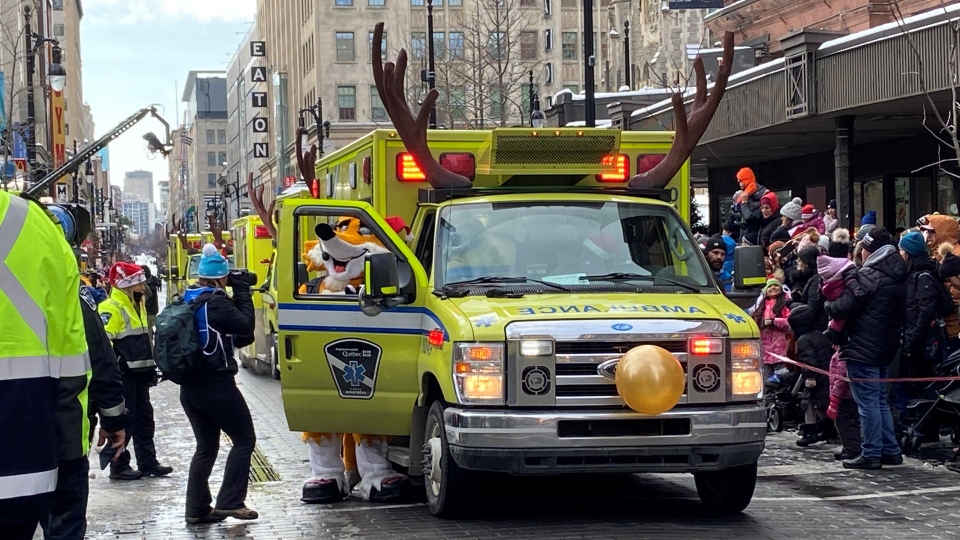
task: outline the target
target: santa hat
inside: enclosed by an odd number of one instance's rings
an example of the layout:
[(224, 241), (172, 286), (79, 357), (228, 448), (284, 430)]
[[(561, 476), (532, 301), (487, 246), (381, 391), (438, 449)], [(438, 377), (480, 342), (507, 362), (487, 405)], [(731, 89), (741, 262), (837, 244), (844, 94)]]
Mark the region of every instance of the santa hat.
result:
[(111, 285), (122, 290), (147, 281), (142, 268), (134, 264), (126, 262), (119, 262), (110, 267), (109, 274), (109, 278)]
[(413, 237), (411, 233), (411, 228), (407, 226), (402, 217), (396, 216), (389, 216), (384, 218), (387, 223), (394, 231), (408, 242), (412, 241)]
[(810, 220), (814, 218), (818, 213), (813, 204), (807, 204), (802, 207), (802, 211), (801, 216), (804, 221)]

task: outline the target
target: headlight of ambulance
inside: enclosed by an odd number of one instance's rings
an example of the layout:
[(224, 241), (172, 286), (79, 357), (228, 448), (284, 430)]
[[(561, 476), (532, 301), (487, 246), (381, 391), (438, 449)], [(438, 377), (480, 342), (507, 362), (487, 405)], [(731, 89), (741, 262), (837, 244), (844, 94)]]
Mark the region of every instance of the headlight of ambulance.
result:
[(457, 343), (454, 348), (453, 375), (455, 388), (459, 402), (463, 404), (489, 405), (504, 404), (503, 368), (504, 352), (504, 345), (500, 343)]
[(753, 399), (762, 397), (763, 386), (762, 381), (762, 348), (760, 340), (731, 340), (730, 354), (731, 358), (731, 393), (733, 398), (748, 398)]

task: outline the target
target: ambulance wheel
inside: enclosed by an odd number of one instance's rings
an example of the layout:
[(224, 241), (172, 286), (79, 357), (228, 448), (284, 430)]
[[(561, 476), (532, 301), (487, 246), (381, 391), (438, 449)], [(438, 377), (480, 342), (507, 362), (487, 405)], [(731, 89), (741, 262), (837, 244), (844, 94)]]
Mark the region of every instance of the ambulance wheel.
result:
[(436, 400), (431, 406), (426, 420), (423, 453), (423, 461), (424, 481), (428, 508), (436, 517), (447, 518), (460, 516), (467, 510), (476, 479), (476, 473), (459, 467), (451, 455), (444, 426), (443, 413), (443, 404)]
[(280, 380), (281, 374), (279, 363), (279, 343), (278, 334), (274, 333), (272, 337), (270, 352), (272, 368), (272, 377), (276, 380)]
[(723, 514), (736, 514), (742, 512), (751, 502), (757, 481), (758, 465), (754, 463), (721, 470), (694, 474), (698, 496), (706, 509), (711, 512)]

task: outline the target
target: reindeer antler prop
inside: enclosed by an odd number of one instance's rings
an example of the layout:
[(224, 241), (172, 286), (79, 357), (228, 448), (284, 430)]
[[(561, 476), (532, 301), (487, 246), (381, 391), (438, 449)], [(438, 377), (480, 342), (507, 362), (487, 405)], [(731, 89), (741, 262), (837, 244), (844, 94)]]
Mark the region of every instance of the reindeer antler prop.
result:
[[(316, 164), (318, 149), (316, 145), (311, 145), (310, 149), (305, 154), (298, 144), (296, 150), (297, 163), (303, 180), (309, 188), (316, 178)], [(302, 140), (307, 132), (305, 128), (298, 128), (296, 132), (296, 140)]]
[(227, 255), (232, 254), (232, 250), (228, 244), (223, 238), (223, 230), (216, 216), (210, 216), (208, 219), (208, 225), (214, 241), (212, 242), (218, 251), (226, 251)]
[[(274, 240), (278, 239), (277, 231), (272, 221), (272, 217), (275, 206), (276, 200), (272, 201), (268, 208), (263, 201), (263, 195), (265, 187), (262, 185), (254, 189), (253, 184), (253, 173), (249, 173), (247, 177), (246, 185), (249, 198), (254, 209), (271, 236)], [(300, 160), (298, 150), (298, 164)]]
[(732, 65), (734, 36), (732, 32), (726, 32), (723, 41), (723, 54), (716, 81), (708, 97), (706, 77), (702, 59), (698, 54), (694, 64), (696, 83), (696, 94), (688, 115), (680, 92), (675, 93), (672, 98), (675, 127), (675, 139), (666, 157), (651, 170), (632, 177), (627, 186), (632, 189), (651, 188), (663, 189), (677, 173), (692, 153), (708, 126), (719, 105), (726, 88)]
[(378, 92), (386, 110), (399, 136), (432, 187), (436, 189), (469, 188), (473, 185), (467, 178), (443, 168), (433, 156), (427, 144), (427, 130), (430, 112), (439, 95), (436, 89), (430, 90), (424, 99), (415, 119), (407, 104), (404, 95), (404, 85), (407, 62), (407, 53), (405, 49), (400, 50), (396, 64), (388, 62), (384, 65), (381, 58), (383, 29), (384, 25), (381, 21), (376, 25), (372, 42), (372, 53), (374, 77)]

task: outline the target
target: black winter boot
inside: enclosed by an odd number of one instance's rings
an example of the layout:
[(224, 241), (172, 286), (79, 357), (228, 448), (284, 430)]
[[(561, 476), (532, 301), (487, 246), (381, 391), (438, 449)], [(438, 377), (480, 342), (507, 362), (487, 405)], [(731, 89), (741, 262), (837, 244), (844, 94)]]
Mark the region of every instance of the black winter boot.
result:
[(806, 447), (819, 441), (819, 430), (817, 424), (802, 424), (800, 427), (801, 438), (797, 440), (796, 444), (801, 447)]
[(822, 419), (824, 420), (819, 421), (817, 425), (819, 434), (818, 435), (818, 440), (820, 441), (839, 442), (839, 436), (834, 421), (828, 418)]

